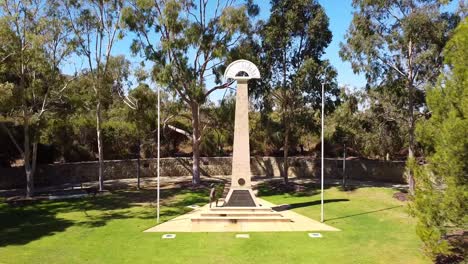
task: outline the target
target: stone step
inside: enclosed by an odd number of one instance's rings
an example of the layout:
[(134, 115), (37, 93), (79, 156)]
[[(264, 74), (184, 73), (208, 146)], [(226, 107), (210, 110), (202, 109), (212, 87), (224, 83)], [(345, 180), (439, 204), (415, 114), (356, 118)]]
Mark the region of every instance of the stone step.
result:
[(291, 222), (291, 219), (279, 216), (266, 216), (262, 217), (254, 216), (243, 216), (215, 217), (207, 217), (201, 216), (199, 217), (195, 217), (191, 218), (192, 223), (193, 222), (199, 223), (208, 222), (212, 222), (216, 223), (216, 222), (220, 223), (225, 222), (231, 223), (248, 222)]
[(221, 211), (238, 212), (273, 212), (273, 210), (269, 207), (213, 207), (209, 209), (211, 210), (209, 211), (217, 212)]
[(201, 213), (200, 215), (204, 217), (234, 217), (243, 216), (262, 217), (275, 216), (282, 217), (281, 213), (275, 212), (261, 212), (263, 211), (257, 212), (242, 212), (222, 211), (216, 211), (218, 212), (213, 212)]

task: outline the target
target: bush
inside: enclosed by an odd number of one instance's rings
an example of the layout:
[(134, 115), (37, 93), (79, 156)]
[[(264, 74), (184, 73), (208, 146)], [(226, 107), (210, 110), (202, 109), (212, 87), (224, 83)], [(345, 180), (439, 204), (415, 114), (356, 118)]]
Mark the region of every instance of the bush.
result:
[(416, 180), (416, 188), (410, 212), (418, 218), (417, 232), (424, 243), (424, 248), (428, 255), (435, 259), (443, 255), (455, 253), (457, 248), (464, 248), (456, 242), (449, 243), (446, 238), (455, 232), (467, 229), (468, 217), (467, 210), (468, 200), (468, 139), (467, 135), (468, 127), (468, 68), (465, 61), (468, 56), (468, 18), (457, 29), (453, 37), (448, 43), (445, 49), (447, 71), (441, 74), (438, 84), (427, 91), (427, 99), (428, 107), (432, 114), (431, 118), (418, 124), (417, 129), (417, 137), (424, 147), (429, 164), (419, 167), (414, 160), (409, 160), (409, 168), (413, 170)]

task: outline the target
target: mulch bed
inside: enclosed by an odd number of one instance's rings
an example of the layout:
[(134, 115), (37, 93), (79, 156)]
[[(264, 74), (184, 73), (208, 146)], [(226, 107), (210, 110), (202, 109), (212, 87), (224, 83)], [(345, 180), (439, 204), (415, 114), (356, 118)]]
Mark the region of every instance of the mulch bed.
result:
[(438, 255), (435, 261), (436, 264), (449, 264), (464, 263), (464, 258), (462, 254), (456, 254), (452, 255)]
[(464, 263), (466, 254), (467, 256), (468, 242), (468, 231), (462, 230), (456, 230), (451, 232), (445, 238), (448, 242), (453, 248), (452, 250), (453, 254), (449, 255), (440, 255), (436, 257), (435, 264), (449, 264), (460, 263)]
[(393, 198), (394, 198), (400, 201), (408, 201), (408, 193), (401, 192), (397, 192), (393, 194)]

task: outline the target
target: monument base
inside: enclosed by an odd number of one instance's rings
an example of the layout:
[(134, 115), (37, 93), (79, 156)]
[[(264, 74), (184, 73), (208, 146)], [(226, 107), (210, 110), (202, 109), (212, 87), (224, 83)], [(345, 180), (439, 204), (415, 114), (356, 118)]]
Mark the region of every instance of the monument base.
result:
[(218, 230), (231, 230), (229, 229), (240, 230), (247, 226), (262, 226), (266, 224), (287, 224), (292, 222), (291, 218), (286, 216), (281, 212), (274, 211), (270, 206), (263, 206), (257, 202), (257, 200), (250, 189), (230, 189), (230, 200), (226, 200), (225, 204), (221, 207), (215, 207), (211, 208), (197, 216), (191, 218), (192, 225), (200, 227), (201, 226), (208, 225)]
[(191, 218), (191, 224), (197, 228), (208, 225), (215, 228), (217, 230), (240, 230), (246, 226), (261, 226), (265, 224), (287, 224), (292, 222), (292, 218), (285, 216), (282, 212), (278, 212), (272, 209), (270, 205), (264, 201), (259, 203), (260, 200), (256, 198), (251, 188), (246, 187), (232, 186), (229, 191), (221, 207), (212, 207), (196, 216)]
[(253, 192), (252, 189), (248, 188), (241, 188), (231, 187), (226, 197), (223, 207), (258, 207), (259, 205)]

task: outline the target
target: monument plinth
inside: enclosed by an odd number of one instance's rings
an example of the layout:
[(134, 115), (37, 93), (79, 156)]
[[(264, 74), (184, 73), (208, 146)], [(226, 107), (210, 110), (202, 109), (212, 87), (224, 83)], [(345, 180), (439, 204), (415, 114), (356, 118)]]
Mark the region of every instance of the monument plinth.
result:
[(224, 75), (225, 80), (232, 79), (237, 80), (237, 87), (235, 113), (234, 140), (233, 149), (231, 186), (228, 194), (225, 200), (224, 206), (229, 207), (258, 207), (258, 204), (252, 191), (251, 186), (250, 156), (249, 137), (249, 119), (248, 115), (249, 111), (248, 82), (251, 79), (257, 79), (261, 77), (258, 68), (252, 62), (245, 60), (237, 60), (230, 64), (227, 68)]

